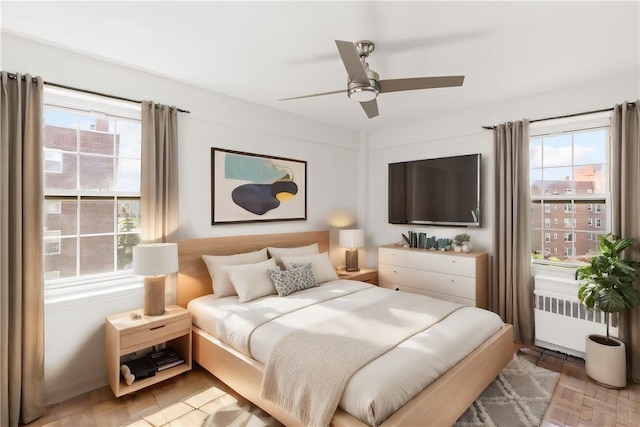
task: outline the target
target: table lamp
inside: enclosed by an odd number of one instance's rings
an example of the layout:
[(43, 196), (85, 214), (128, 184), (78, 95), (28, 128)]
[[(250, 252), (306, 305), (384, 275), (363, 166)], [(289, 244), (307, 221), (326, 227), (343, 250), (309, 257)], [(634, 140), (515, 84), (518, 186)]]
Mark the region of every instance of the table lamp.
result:
[(348, 230), (339, 230), (339, 246), (345, 248), (346, 248), (345, 255), (345, 270), (348, 272), (355, 272), (360, 270), (358, 266), (358, 249), (356, 249), (364, 246), (364, 230), (350, 229)]
[(134, 274), (146, 276), (144, 280), (144, 314), (151, 316), (162, 315), (165, 311), (165, 275), (178, 272), (178, 252), (176, 243), (155, 243), (153, 244), (141, 244), (133, 247), (133, 270)]

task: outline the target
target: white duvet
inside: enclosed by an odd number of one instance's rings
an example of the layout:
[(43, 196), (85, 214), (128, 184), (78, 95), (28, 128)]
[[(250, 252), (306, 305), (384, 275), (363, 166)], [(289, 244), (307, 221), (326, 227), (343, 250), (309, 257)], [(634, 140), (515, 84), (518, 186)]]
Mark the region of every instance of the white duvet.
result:
[[(368, 425), (377, 426), (432, 382), (503, 327), (502, 322), (495, 313), (471, 307), (462, 307), (438, 323), (408, 339), (359, 370), (347, 384), (340, 402), (343, 409)], [(383, 301), (394, 291), (360, 282), (345, 280), (327, 282), (321, 286), (297, 292), (286, 297), (271, 296), (240, 304), (237, 297), (216, 299), (211, 295), (198, 298), (190, 302), (188, 306), (196, 326), (265, 365), (273, 344), (290, 332), (337, 316), (344, 311), (350, 311), (368, 304)], [(419, 295), (415, 295), (421, 301), (425, 311), (432, 307), (457, 304)]]

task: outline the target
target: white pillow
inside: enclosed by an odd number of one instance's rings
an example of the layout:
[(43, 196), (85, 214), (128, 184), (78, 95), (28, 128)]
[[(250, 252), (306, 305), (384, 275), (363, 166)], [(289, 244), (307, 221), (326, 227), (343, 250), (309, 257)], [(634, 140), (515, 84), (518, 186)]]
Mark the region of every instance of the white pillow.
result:
[(318, 243), (313, 243), (313, 244), (306, 246), (301, 247), (285, 248), (269, 247), (267, 248), (270, 256), (275, 259), (279, 267), (283, 269), (282, 256), (304, 256), (318, 254), (319, 250)]
[(287, 270), (294, 268), (293, 264), (299, 265), (302, 264), (311, 263), (311, 267), (314, 278), (318, 284), (333, 280), (339, 280), (335, 270), (335, 269), (330, 260), (327, 251), (319, 254), (303, 256), (291, 256), (293, 257), (282, 256), (282, 262)]
[(239, 297), (239, 302), (247, 302), (265, 296), (277, 293), (268, 271), (278, 269), (275, 259), (271, 259), (258, 263), (233, 266), (224, 266), (223, 269), (227, 271), (234, 288)]
[(216, 299), (237, 294), (228, 276), (228, 272), (222, 270), (222, 266), (249, 264), (257, 263), (268, 259), (266, 247), (258, 251), (224, 256), (202, 255), (204, 261), (211, 277), (214, 295)]

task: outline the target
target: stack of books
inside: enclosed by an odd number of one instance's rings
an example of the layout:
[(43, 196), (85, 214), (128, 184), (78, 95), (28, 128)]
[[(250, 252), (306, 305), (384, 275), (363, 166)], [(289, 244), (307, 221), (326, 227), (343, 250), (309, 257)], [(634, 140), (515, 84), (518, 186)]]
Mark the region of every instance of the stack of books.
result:
[(177, 366), (186, 362), (184, 360), (177, 352), (168, 346), (167, 348), (161, 350), (153, 351), (147, 354), (148, 359), (155, 367), (158, 372)]

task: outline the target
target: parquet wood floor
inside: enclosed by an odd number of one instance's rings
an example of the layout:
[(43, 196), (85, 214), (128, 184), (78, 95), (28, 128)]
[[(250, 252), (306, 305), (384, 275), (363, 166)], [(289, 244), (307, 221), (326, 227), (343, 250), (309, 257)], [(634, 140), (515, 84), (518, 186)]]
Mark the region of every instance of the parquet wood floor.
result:
[[(623, 390), (611, 390), (597, 384), (586, 375), (583, 360), (546, 350), (528, 348), (520, 353), (538, 365), (562, 373), (553, 395), (551, 402), (541, 425), (545, 427), (565, 426), (624, 427), (640, 426), (640, 385), (631, 383)], [(150, 387), (133, 394), (116, 399), (108, 386), (76, 397), (64, 402), (48, 407), (44, 416), (26, 426), (35, 427), (124, 426), (209, 388), (214, 385), (225, 390), (234, 395), (233, 391), (220, 382), (201, 367), (194, 363), (194, 370)], [(515, 345), (514, 352), (522, 347)]]

